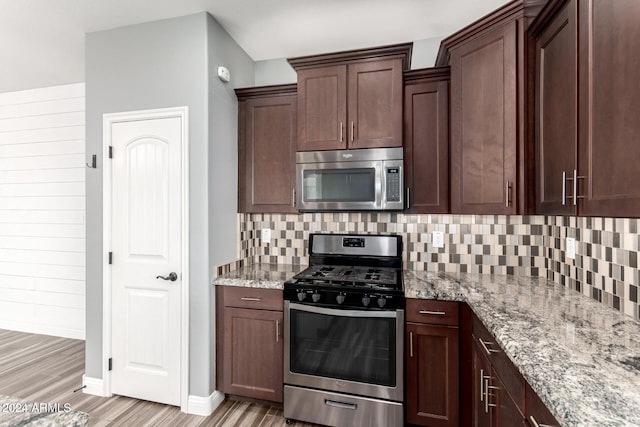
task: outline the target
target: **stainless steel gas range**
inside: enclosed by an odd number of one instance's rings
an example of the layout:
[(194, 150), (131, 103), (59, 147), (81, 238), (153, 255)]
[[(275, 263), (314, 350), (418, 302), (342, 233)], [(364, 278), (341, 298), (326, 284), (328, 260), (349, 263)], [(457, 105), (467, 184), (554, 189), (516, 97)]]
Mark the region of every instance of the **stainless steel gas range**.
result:
[(284, 284), (285, 348), (284, 373), (284, 415), (287, 420), (299, 420), (332, 426), (403, 426), (403, 349), (405, 301), (402, 282), (402, 237), (393, 235), (310, 234), (309, 243), (309, 267)]

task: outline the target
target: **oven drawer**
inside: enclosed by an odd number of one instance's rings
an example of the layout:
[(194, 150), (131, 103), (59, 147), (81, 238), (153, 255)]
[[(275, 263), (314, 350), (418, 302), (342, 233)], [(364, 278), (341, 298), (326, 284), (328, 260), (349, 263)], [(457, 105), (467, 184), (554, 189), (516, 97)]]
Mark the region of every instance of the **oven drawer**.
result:
[(223, 304), (226, 307), (248, 308), (281, 311), (283, 310), (283, 296), (281, 290), (260, 288), (226, 286), (222, 286)]
[(406, 318), (407, 322), (432, 324), (438, 325), (459, 326), (459, 303), (454, 301), (444, 301), (421, 299), (406, 299)]
[(388, 427), (403, 427), (403, 407), (401, 403), (335, 393), (289, 386), (284, 386), (284, 418), (338, 427), (350, 427), (354, 426), (369, 427), (383, 426)]

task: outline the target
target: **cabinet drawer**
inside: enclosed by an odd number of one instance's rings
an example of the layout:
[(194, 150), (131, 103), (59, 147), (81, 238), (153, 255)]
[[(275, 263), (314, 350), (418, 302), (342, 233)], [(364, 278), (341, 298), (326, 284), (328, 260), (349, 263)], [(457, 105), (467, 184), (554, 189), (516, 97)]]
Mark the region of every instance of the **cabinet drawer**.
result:
[(540, 398), (533, 390), (527, 382), (525, 388), (525, 415), (527, 420), (532, 427), (538, 425), (559, 426), (559, 424), (547, 408)]
[(406, 321), (409, 322), (430, 324), (454, 326), (459, 326), (459, 303), (454, 301), (443, 301), (419, 299), (406, 299)]
[(477, 317), (474, 316), (473, 323), (473, 330), (472, 339), (477, 342), (494, 367), (497, 374), (504, 384), (506, 391), (510, 394), (520, 411), (524, 413), (524, 394), (525, 382), (523, 377), (493, 337)]
[(226, 307), (251, 308), (256, 309), (283, 311), (283, 297), (282, 290), (245, 287), (224, 286), (222, 289), (223, 305)]

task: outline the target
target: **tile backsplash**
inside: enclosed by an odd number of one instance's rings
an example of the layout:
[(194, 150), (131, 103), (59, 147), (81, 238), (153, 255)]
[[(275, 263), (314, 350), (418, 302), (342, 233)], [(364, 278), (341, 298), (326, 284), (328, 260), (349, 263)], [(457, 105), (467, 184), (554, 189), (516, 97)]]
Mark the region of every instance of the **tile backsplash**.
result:
[[(245, 264), (262, 263), (307, 264), (308, 233), (387, 233), (402, 234), (404, 243), (404, 267), (412, 270), (542, 276), (575, 290), (638, 319), (638, 285), (640, 276), (638, 268), (639, 220), (556, 216), (454, 215), (413, 215), (397, 213), (367, 213), (248, 214), (239, 214), (240, 238), (240, 260), (217, 272)], [(566, 237), (576, 238), (576, 255), (574, 260), (566, 257)], [(444, 232), (444, 248), (433, 248), (432, 235), (434, 231)], [(272, 229), (271, 244), (264, 244), (261, 239), (262, 228)]]

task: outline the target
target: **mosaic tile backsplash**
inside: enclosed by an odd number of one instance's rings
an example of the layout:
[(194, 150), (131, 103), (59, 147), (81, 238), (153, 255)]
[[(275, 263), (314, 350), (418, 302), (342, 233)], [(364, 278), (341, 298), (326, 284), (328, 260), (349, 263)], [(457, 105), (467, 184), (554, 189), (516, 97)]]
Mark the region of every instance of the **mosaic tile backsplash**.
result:
[[(366, 213), (249, 214), (239, 214), (240, 240), (240, 259), (236, 262), (218, 269), (218, 274), (240, 266), (256, 263), (307, 264), (308, 235), (315, 232), (332, 233), (353, 233), (402, 234), (404, 243), (404, 267), (411, 270), (519, 275), (546, 277), (638, 319), (638, 286), (640, 279), (638, 267), (639, 219), (621, 219), (554, 216), (457, 215), (412, 215), (396, 213)], [(576, 238), (576, 258), (566, 258), (566, 237)], [(444, 248), (433, 248), (432, 235), (434, 231), (444, 232)], [(261, 239), (262, 228), (271, 228), (271, 244), (264, 244)]]

